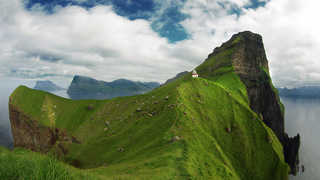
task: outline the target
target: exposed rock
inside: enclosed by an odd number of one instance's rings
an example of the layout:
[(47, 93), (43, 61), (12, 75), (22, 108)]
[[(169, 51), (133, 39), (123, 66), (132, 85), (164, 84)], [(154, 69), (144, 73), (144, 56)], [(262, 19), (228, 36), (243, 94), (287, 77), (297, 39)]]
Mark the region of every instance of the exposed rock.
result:
[(123, 147), (119, 147), (121, 148), (118, 148), (119, 153), (120, 152), (124, 152), (124, 148)]
[(260, 35), (247, 31), (232, 35), (232, 38), (221, 46), (214, 49), (213, 53), (211, 53), (206, 61), (210, 60), (212, 56), (215, 56), (222, 52), (231, 52), (230, 57), (231, 61), (229, 62), (219, 58), (212, 66), (205, 69), (201, 69), (197, 70), (199, 74), (209, 74), (215, 71), (215, 69), (226, 66), (232, 66), (234, 70), (246, 87), (251, 109), (259, 115), (261, 114), (261, 118), (267, 126), (272, 129), (282, 144), (286, 161), (290, 166), (292, 170), (292, 174), (296, 174), (296, 164), (298, 157), (298, 153), (300, 141), (299, 135), (293, 138), (289, 138), (284, 131), (284, 113), (282, 110), (280, 99), (273, 87), (269, 74), (268, 60), (266, 56), (262, 39)]
[[(81, 143), (73, 136), (68, 135), (67, 131), (56, 128), (52, 128), (44, 126), (38, 123), (38, 121), (32, 119), (23, 113), (16, 107), (10, 104), (9, 105), (9, 113), (11, 125), (12, 133), (14, 141), (14, 147), (22, 147), (34, 151), (41, 152), (45, 153), (50, 151), (52, 147), (54, 147), (58, 141), (63, 142), (68, 142), (71, 140), (72, 143)], [(66, 148), (65, 148), (63, 144), (58, 144), (58, 147), (64, 154), (68, 152)]]
[(169, 100), (169, 96), (167, 96), (166, 95), (165, 100)]
[(137, 112), (141, 112), (143, 110), (141, 108), (137, 108), (136, 111)]
[(105, 126), (104, 131), (108, 131), (108, 128), (106, 127)]
[(284, 154), (286, 162), (290, 165), (292, 174), (296, 174), (298, 172), (299, 158), (298, 158), (300, 143), (300, 136), (299, 134), (293, 137), (289, 137), (286, 133), (284, 142), (285, 144), (283, 145), (284, 150)]

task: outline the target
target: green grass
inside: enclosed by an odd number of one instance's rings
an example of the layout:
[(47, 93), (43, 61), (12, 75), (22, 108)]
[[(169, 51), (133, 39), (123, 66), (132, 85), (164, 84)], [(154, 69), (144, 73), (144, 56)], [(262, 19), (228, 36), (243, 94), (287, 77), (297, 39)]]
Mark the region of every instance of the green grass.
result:
[[(271, 180), (288, 180), (288, 166), (284, 160), (282, 146), (272, 130), (266, 126), (257, 114), (250, 109), (246, 88), (234, 71), (231, 60), (234, 50), (234, 46), (209, 58), (197, 68), (200, 78), (194, 79), (188, 74), (174, 81), (145, 94), (128, 97), (121, 97), (108, 100), (69, 100), (45, 92), (34, 90), (21, 86), (14, 91), (10, 98), (10, 103), (32, 119), (47, 127), (63, 129), (80, 140), (81, 144), (69, 143), (58, 141), (68, 149), (68, 154), (59, 158), (61, 161), (36, 153), (23, 150), (16, 150), (12, 152), (1, 150), (4, 161), (0, 161), (0, 167), (5, 167), (7, 162), (11, 158), (9, 169), (1, 178), (16, 177), (22, 178), (36, 176), (43, 177), (47, 174), (62, 174), (61, 179), (71, 179), (82, 176), (89, 179), (122, 179), (126, 180), (143, 179), (211, 179), (218, 180), (222, 179)], [(32, 172), (26, 164), (30, 162), (39, 168)], [(66, 165), (76, 161), (81, 170)], [(267, 80), (272, 84), (266, 69), (266, 77), (262, 81)], [(43, 161), (52, 165), (40, 168)], [(181, 139), (177, 141), (172, 141), (177, 135)], [(238, 43), (239, 39), (235, 39), (234, 43)], [(55, 146), (51, 152), (55, 152)], [(15, 173), (16, 168), (20, 169)], [(108, 130), (104, 131), (105, 126)]]
[[(65, 144), (69, 153), (61, 159), (66, 163), (78, 160), (83, 170), (68, 167), (65, 173), (72, 172), (68, 177), (83, 171), (95, 178), (110, 179), (267, 179), (287, 179), (288, 166), (284, 161), (281, 145), (273, 133), (249, 107), (245, 87), (234, 73), (231, 68), (223, 68), (214, 72), (217, 74), (207, 79), (201, 78), (196, 79), (186, 76), (146, 94), (129, 97), (122, 97), (109, 100), (81, 100), (73, 101), (40, 91), (30, 89), (23, 86), (17, 88), (11, 97), (11, 104), (17, 107), (28, 116), (45, 126), (65, 129), (80, 140), (82, 144)], [(24, 161), (32, 156), (40, 156), (33, 161), (40, 164), (45, 156), (35, 153), (22, 155), (14, 151), (6, 154)], [(22, 177), (27, 173), (33, 175), (26, 166), (21, 166), (18, 173)], [(178, 136), (182, 139), (172, 143), (173, 136)], [(106, 121), (110, 123), (108, 131), (104, 131)], [(62, 162), (53, 161), (58, 167), (62, 167)], [(125, 152), (119, 152), (118, 148), (123, 148)], [(272, 138), (272, 143), (268, 142), (268, 137)], [(137, 108), (141, 108), (142, 112), (137, 112)], [(231, 128), (231, 132), (227, 132), (227, 128)], [(88, 105), (92, 106), (92, 109), (88, 109)], [(0, 166), (4, 164), (0, 160)], [(49, 169), (42, 172), (50, 172)]]
[(4, 148), (0, 147), (0, 179), (7, 180), (61, 180), (69, 180), (90, 179), (94, 180), (99, 178), (91, 173), (89, 174), (87, 170), (80, 170), (60, 162), (54, 158), (27, 150), (17, 148), (12, 152)]

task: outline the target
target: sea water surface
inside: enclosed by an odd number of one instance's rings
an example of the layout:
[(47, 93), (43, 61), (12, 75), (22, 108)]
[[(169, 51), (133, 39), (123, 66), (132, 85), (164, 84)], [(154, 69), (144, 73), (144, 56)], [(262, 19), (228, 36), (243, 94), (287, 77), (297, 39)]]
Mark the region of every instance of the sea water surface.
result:
[[(288, 131), (289, 136), (295, 136), (298, 132), (301, 137), (300, 160), (300, 164), (305, 166), (305, 173), (299, 172), (297, 176), (290, 176), (290, 180), (320, 180), (320, 99), (305, 99), (301, 98), (297, 99), (293, 98), (286, 98), (282, 97), (281, 99), (286, 108), (285, 115), (285, 128), (287, 133)], [(8, 99), (10, 95), (17, 86), (21, 84), (29, 85), (29, 87), (33, 87), (28, 83), (15, 82), (12, 84), (10, 84), (10, 88), (6, 87), (0, 86), (0, 145), (10, 147), (12, 147), (12, 140), (10, 124), (8, 114)], [(68, 98), (66, 91), (58, 91), (53, 93), (54, 94)]]
[(320, 99), (291, 98), (287, 98), (281, 97), (282, 102), (285, 106), (285, 128), (289, 136), (295, 136), (298, 132), (301, 136), (300, 157), (300, 165), (304, 165), (305, 169), (305, 172), (299, 172), (297, 176), (291, 176), (289, 180), (320, 180)]

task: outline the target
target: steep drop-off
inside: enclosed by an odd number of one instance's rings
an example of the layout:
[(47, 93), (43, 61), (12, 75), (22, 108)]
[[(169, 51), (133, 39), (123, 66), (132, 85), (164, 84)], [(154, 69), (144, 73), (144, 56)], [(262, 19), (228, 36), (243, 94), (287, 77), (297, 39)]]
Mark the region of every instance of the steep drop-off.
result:
[[(235, 63), (236, 54), (240, 52), (241, 47), (251, 43), (251, 39), (242, 38), (249, 32), (244, 32), (233, 37), (227, 44), (231, 42), (231, 46), (224, 45), (210, 55), (206, 61), (197, 68), (200, 78), (192, 78), (190, 73), (183, 76), (146, 94), (134, 96), (114, 98), (109, 100), (71, 100), (58, 97), (49, 93), (30, 89), (23, 86), (16, 89), (10, 97), (10, 119), (16, 147), (27, 148), (37, 152), (55, 154), (64, 162), (83, 169), (89, 169), (90, 174), (100, 179), (227, 179), (266, 180), (275, 179), (284, 180), (288, 179), (289, 167), (285, 160), (284, 151), (280, 141), (283, 132), (279, 132), (270, 125), (278, 120), (281, 126), (281, 119), (268, 119), (272, 122), (264, 120), (268, 116), (262, 113), (270, 106), (261, 105), (256, 110), (253, 106), (255, 99), (265, 98), (263, 93), (253, 93), (259, 89), (252, 91), (241, 76), (243, 61), (257, 61), (248, 54)], [(258, 80), (252, 83), (272, 84), (266, 69), (262, 68), (264, 73), (263, 77), (268, 79), (260, 79), (261, 70), (257, 70)], [(274, 91), (275, 98), (273, 103), (281, 107)], [(47, 137), (46, 142), (42, 142), (41, 136)], [(32, 129), (31, 133), (26, 133), (27, 129)], [(75, 139), (68, 142), (64, 139)], [(251, 98), (252, 93), (257, 95)], [(283, 130), (283, 126), (278, 129)]]
[(298, 154), (300, 143), (300, 134), (290, 139), (284, 130), (284, 107), (281, 102), (276, 88), (273, 85), (269, 73), (268, 63), (261, 35), (247, 31), (232, 35), (232, 38), (221, 46), (214, 49), (213, 53), (210, 54), (203, 65), (200, 65), (197, 69), (200, 75), (203, 74), (210, 79), (211, 78), (215, 78), (214, 74), (217, 73), (217, 70), (222, 67), (231, 67), (234, 72), (238, 75), (246, 87), (250, 106), (252, 110), (261, 116), (266, 125), (272, 129), (278, 137), (284, 148), (284, 153), (287, 163), (290, 165), (292, 174), (296, 174), (297, 170), (297, 164), (299, 163)]

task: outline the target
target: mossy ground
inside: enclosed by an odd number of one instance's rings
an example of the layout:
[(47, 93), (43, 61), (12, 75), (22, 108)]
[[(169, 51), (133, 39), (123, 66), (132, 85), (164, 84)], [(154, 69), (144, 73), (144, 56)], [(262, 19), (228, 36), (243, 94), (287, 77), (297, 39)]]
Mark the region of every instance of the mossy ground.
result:
[[(288, 167), (283, 158), (282, 147), (275, 135), (249, 107), (248, 100), (245, 87), (228, 62), (229, 52), (224, 52), (220, 57), (222, 65), (215, 65), (214, 72), (203, 73), (207, 70), (201, 66), (197, 69), (199, 73), (208, 74), (194, 80), (188, 75), (143, 95), (116, 98), (109, 100), (69, 100), (45, 92), (34, 90), (21, 86), (11, 95), (11, 104), (17, 107), (33, 119), (48, 127), (65, 129), (82, 142), (80, 144), (57, 142), (62, 143), (68, 148), (69, 153), (60, 159), (66, 163), (71, 163), (76, 160), (80, 169), (73, 168), (59, 161), (52, 161), (58, 167), (66, 166), (65, 175), (56, 179), (76, 179), (74, 173), (80, 176), (83, 172), (88, 179), (216, 179), (240, 179), (253, 180), (287, 179)], [(16, 177), (23, 179), (26, 174), (34, 175), (28, 170), (27, 166), (17, 166), (24, 163), (29, 162), (41, 164), (43, 160), (50, 157), (31, 152), (20, 154), (16, 150), (10, 153), (3, 150), (1, 158), (12, 159), (10, 167), (19, 168)], [(7, 171), (4, 177), (11, 177), (15, 171)], [(0, 161), (0, 166), (4, 167), (7, 161)], [(0, 175), (4, 172), (6, 168), (0, 168)], [(173, 141), (174, 137), (179, 137), (179, 140)], [(44, 170), (43, 173), (50, 172), (50, 165), (49, 170)], [(33, 160), (29, 158), (39, 156)], [(108, 130), (104, 131), (107, 126)]]

